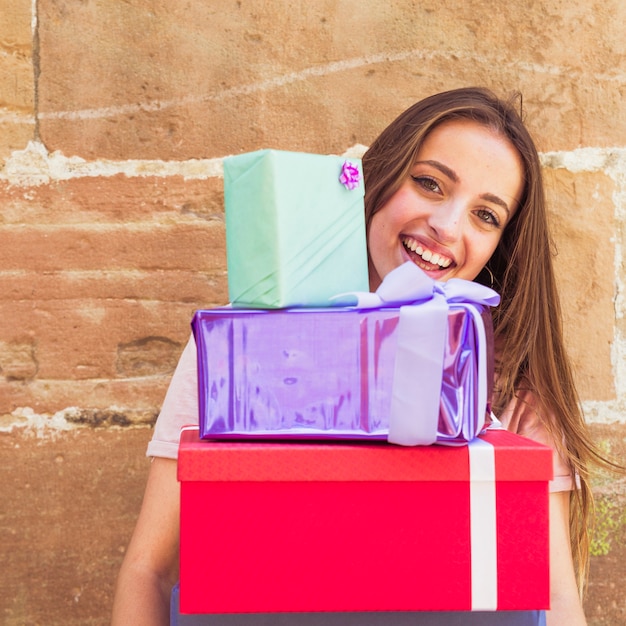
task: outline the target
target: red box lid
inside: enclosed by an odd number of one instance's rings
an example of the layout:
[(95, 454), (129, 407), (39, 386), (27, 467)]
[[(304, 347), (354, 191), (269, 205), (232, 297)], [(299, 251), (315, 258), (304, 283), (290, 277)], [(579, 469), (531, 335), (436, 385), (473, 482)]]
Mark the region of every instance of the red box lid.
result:
[[(178, 481), (272, 481), (276, 482), (321, 481), (350, 482), (361, 481), (467, 481), (469, 474), (469, 455), (467, 446), (456, 447), (439, 445), (407, 447), (381, 442), (305, 442), (219, 442), (199, 439), (197, 428), (182, 430), (178, 462)], [(496, 481), (546, 481), (552, 478), (552, 450), (548, 447), (504, 430), (490, 430), (479, 438), (495, 447)]]

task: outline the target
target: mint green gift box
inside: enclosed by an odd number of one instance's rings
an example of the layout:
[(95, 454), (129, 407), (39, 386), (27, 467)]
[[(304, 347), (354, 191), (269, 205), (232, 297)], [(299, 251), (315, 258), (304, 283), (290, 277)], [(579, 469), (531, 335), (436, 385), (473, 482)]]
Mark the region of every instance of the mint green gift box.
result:
[[(364, 212), (364, 190), (361, 159), (265, 149), (224, 159), (224, 187), (229, 300), (235, 306), (253, 308), (320, 307), (330, 306), (329, 298), (338, 294), (351, 291), (369, 291)], [(356, 177), (345, 180), (346, 169)]]

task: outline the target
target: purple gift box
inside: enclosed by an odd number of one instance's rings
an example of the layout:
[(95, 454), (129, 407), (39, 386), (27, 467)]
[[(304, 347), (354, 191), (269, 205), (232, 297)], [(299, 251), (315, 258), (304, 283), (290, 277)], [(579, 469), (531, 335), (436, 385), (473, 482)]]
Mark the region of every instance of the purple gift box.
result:
[[(396, 373), (401, 314), (407, 307), (386, 306), (382, 308), (357, 309), (350, 307), (319, 309), (254, 310), (228, 309), (203, 310), (196, 312), (192, 324), (198, 355), (200, 437), (206, 439), (381, 439), (388, 439)], [(445, 311), (442, 354), (431, 355), (432, 348), (426, 347), (423, 356), (409, 357), (404, 377), (412, 396), (405, 401), (400, 412), (412, 422), (429, 419), (424, 408), (434, 398), (436, 435), (430, 443), (464, 444), (476, 437), (488, 421), (493, 372), (491, 317), (487, 306), (452, 302)], [(431, 334), (428, 306), (408, 306), (426, 342)], [(430, 401), (422, 401), (423, 394), (430, 395)], [(413, 373), (416, 361), (422, 361)]]

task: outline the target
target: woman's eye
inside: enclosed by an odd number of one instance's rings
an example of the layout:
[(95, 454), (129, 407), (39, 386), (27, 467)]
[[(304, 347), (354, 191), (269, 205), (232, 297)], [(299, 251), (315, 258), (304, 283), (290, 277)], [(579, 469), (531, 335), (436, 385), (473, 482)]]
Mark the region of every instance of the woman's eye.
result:
[(425, 176), (411, 176), (412, 179), (420, 186), (426, 190), (431, 192), (440, 193), (441, 190), (436, 180), (432, 178)]
[(497, 215), (493, 212), (487, 209), (479, 209), (476, 213), (480, 220), (484, 221), (485, 223), (493, 225), (499, 228), (500, 224), (500, 221)]

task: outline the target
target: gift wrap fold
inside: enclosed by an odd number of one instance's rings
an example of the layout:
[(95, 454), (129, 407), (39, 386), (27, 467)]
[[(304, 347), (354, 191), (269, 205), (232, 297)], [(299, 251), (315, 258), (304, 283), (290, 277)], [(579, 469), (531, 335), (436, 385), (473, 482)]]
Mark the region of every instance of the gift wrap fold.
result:
[(192, 322), (198, 357), (200, 437), (214, 439), (276, 438), (281, 439), (323, 438), (328, 439), (385, 439), (403, 445), (440, 443), (463, 444), (475, 438), (486, 424), (493, 376), (493, 354), (491, 318), (487, 307), (498, 302), (498, 294), (483, 286), (458, 279), (439, 284), (409, 262), (390, 273), (376, 292), (347, 295), (337, 301), (357, 300), (356, 306), (321, 309), (257, 310), (214, 309), (197, 311)]
[(182, 613), (243, 613), (329, 611), (471, 611), (530, 610), (549, 608), (548, 523), (548, 482), (552, 476), (552, 449), (504, 430), (490, 430), (465, 446), (427, 446), (401, 447), (382, 442), (218, 442), (199, 440), (197, 429), (182, 432), (178, 461), (178, 477), (181, 482), (180, 608)]
[(364, 186), (360, 159), (265, 149), (224, 159), (224, 192), (229, 299), (234, 307), (279, 308), (298, 306), (327, 306), (330, 297), (343, 291), (368, 290), (368, 277), (364, 209)]

